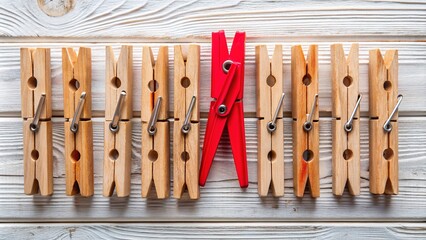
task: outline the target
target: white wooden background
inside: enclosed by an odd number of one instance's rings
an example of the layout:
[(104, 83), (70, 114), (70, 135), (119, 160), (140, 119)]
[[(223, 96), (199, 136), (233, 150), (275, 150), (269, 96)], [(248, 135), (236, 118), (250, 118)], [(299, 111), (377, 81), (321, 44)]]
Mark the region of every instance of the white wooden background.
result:
[[(173, 0), (160, 1), (116, 0), (91, 1), (87, 0), (0, 0), (0, 171), (0, 239), (99, 238), (138, 238), (142, 237), (175, 238), (331, 238), (362, 239), (369, 237), (388, 239), (395, 238), (426, 238), (426, 2), (418, 0), (334, 1), (301, 0), (297, 1)], [(195, 42), (201, 44), (201, 84), (202, 138), (205, 130), (205, 118), (210, 98), (210, 33), (224, 28), (230, 38), (237, 29), (247, 31), (245, 103), (246, 129), (250, 187), (244, 190), (239, 188), (227, 137), (220, 146), (207, 185), (201, 191), (201, 199), (197, 201), (171, 199), (166, 200), (144, 199), (140, 198), (140, 152), (141, 138), (140, 113), (141, 45), (151, 44), (156, 52), (158, 46)], [(319, 43), (320, 119), (320, 164), (321, 198), (311, 199), (308, 194), (302, 199), (294, 198), (292, 186), (292, 142), (290, 111), (290, 98), (286, 98), (284, 139), (285, 161), (285, 196), (281, 198), (259, 198), (257, 194), (256, 155), (255, 83), (254, 46), (259, 43), (268, 44), (271, 52), (274, 43), (282, 43), (284, 47), (284, 91), (290, 95), (290, 46), (296, 44)], [(52, 48), (54, 159), (54, 193), (53, 197), (27, 196), (23, 194), (22, 135), (22, 121), (20, 117), (20, 80), (19, 51), (20, 47), (48, 47)], [(61, 48), (67, 46), (84, 46), (92, 47), (95, 172), (95, 195), (91, 198), (65, 197), (63, 145), (63, 105), (61, 75)], [(388, 49), (395, 48), (399, 50), (399, 90), (405, 97), (400, 109), (399, 156), (400, 194), (395, 196), (372, 196), (368, 190), (368, 50), (373, 48)], [(364, 96), (361, 108), (361, 196), (334, 197), (331, 191), (331, 124), (330, 43), (342, 42), (348, 51), (351, 42), (360, 42), (360, 88)], [(122, 43), (134, 45), (134, 73), (135, 81), (132, 182), (130, 198), (103, 198), (101, 192), (102, 180), (105, 45), (113, 45), (117, 51)], [(173, 72), (172, 48), (170, 48), (170, 72)]]

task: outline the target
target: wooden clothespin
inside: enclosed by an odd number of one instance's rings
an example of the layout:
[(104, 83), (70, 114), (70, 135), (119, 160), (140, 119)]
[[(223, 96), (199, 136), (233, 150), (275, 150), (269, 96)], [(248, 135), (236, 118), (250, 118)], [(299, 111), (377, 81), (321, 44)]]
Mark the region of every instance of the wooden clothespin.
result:
[(317, 45), (310, 45), (307, 60), (305, 59), (302, 47), (299, 45), (292, 47), (291, 67), (292, 85), (292, 106), (293, 128), (293, 158), (294, 192), (297, 197), (303, 197), (308, 179), (312, 197), (320, 197), (319, 170), (319, 121), (318, 98), (318, 52)]
[(199, 90), (200, 64), (200, 45), (192, 45), (186, 46), (176, 45), (174, 48), (174, 133), (173, 156), (174, 174), (173, 188), (174, 198), (180, 199), (186, 186), (190, 199), (199, 199), (199, 186), (198, 182), (199, 174)]
[(132, 101), (133, 77), (133, 46), (122, 46), (118, 60), (115, 61), (114, 53), (112, 47), (108, 46), (106, 49), (106, 86), (105, 93), (106, 95), (104, 137), (104, 172), (103, 195), (107, 197), (112, 196), (115, 187), (118, 198), (129, 196), (130, 192), (132, 140), (132, 124), (131, 120), (133, 115)]
[(51, 119), (52, 115), (51, 100), (52, 93), (51, 86), (50, 49), (46, 48), (28, 49), (30, 48), (21, 48), (20, 52), (21, 58), (21, 92), (23, 125), (24, 175), (24, 190), (25, 194), (35, 194), (39, 192), (44, 196), (53, 194), (53, 167), (52, 132), (52, 124)]
[(62, 48), (62, 65), (64, 94), (65, 142), (66, 181), (66, 194), (71, 195), (80, 194), (85, 197), (93, 195), (94, 187), (93, 164), (93, 143), (91, 113), (91, 107), (92, 103), (91, 98), (91, 48), (80, 47), (78, 54), (71, 48)]
[(370, 192), (374, 194), (398, 194), (398, 124), (397, 120), (398, 116), (397, 110), (402, 100), (403, 96), (398, 94), (398, 50), (387, 50), (383, 60), (380, 50), (376, 49), (369, 52), (369, 88), (370, 94), (369, 107), (370, 119), (369, 123), (370, 135), (370, 165), (369, 169), (370, 175)]
[(168, 198), (169, 194), (169, 137), (168, 110), (169, 103), (168, 100), (168, 47), (164, 46), (160, 47), (158, 52), (157, 61), (154, 61), (154, 57), (150, 47), (144, 45), (142, 60), (142, 109), (141, 113), (142, 125), (142, 147), (141, 151), (142, 159), (142, 197), (148, 197), (153, 182), (154, 184), (158, 199)]
[(333, 193), (339, 196), (343, 195), (344, 189), (347, 184), (350, 195), (359, 195), (360, 191), (360, 140), (359, 117), (359, 108), (362, 97), (359, 93), (359, 75), (358, 44), (352, 44), (347, 60), (345, 56), (342, 44), (333, 44), (331, 47), (332, 87), (332, 131), (333, 135), (332, 156), (332, 181)]
[(267, 47), (264, 45), (258, 45), (256, 48), (256, 64), (257, 94), (257, 117), (259, 118), (257, 126), (258, 136), (258, 194), (261, 196), (267, 196), (269, 190), (271, 187), (273, 196), (278, 197), (284, 195), (284, 172), (283, 129), (283, 115), (282, 108), (284, 96), (283, 89), (282, 45), (276, 45), (272, 59), (269, 59)]

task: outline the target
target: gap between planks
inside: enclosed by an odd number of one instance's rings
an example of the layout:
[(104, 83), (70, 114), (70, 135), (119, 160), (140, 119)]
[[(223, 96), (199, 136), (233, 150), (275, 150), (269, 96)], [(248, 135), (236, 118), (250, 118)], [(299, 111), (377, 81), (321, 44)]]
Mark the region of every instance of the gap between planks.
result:
[[(8, 37), (0, 36), (0, 46), (17, 43), (26, 43), (24, 44), (33, 43), (44, 43), (48, 44), (55, 43), (65, 43), (76, 42), (90, 44), (107, 43), (127, 45), (128, 44), (144, 44), (148, 43), (165, 44), (171, 45), (172, 44), (203, 43), (211, 43), (211, 37), (188, 37), (173, 39), (173, 41), (169, 41), (165, 38), (161, 37), (156, 38), (152, 37), (145, 38), (139, 37), (99, 37), (101, 38), (88, 37)], [(248, 35), (246, 39), (246, 43), (254, 43), (265, 44), (273, 42), (286, 43), (291, 43), (298, 42), (302, 43), (307, 42), (345, 42), (349, 43), (356, 42), (420, 42), (426, 42), (426, 36), (422, 35), (409, 36), (391, 35), (384, 36), (382, 35), (363, 35), (355, 36), (351, 35), (331, 36), (309, 36), (289, 37), (285, 36), (275, 37), (271, 36), (265, 37), (251, 37)], [(231, 35), (227, 37), (228, 40), (232, 39)], [(232, 31), (226, 31), (232, 34)]]

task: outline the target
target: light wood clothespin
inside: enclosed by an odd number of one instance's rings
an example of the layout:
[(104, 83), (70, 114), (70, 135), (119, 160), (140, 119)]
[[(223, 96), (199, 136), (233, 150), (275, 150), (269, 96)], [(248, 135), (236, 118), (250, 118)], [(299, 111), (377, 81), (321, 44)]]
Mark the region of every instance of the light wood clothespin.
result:
[(267, 195), (271, 187), (273, 196), (278, 197), (284, 195), (284, 168), (283, 113), (282, 108), (284, 96), (283, 89), (282, 45), (276, 45), (272, 59), (269, 59), (267, 47), (264, 45), (258, 45), (256, 48), (256, 64), (257, 94), (257, 116), (259, 119), (257, 124), (258, 140), (258, 194), (263, 197)]
[(369, 108), (370, 118), (369, 122), (370, 136), (370, 165), (369, 169), (370, 177), (370, 192), (374, 194), (398, 194), (398, 124), (397, 120), (398, 116), (397, 110), (402, 100), (403, 96), (398, 94), (398, 50), (388, 50), (383, 59), (380, 50), (376, 49), (369, 52), (369, 89), (370, 93)]
[(359, 195), (360, 191), (360, 140), (359, 117), (359, 108), (362, 97), (359, 93), (359, 49), (358, 44), (352, 44), (347, 60), (345, 56), (342, 44), (333, 44), (331, 47), (332, 87), (332, 131), (333, 135), (332, 156), (332, 181), (333, 193), (339, 196), (343, 195), (346, 184), (351, 195)]
[(169, 103), (168, 100), (168, 46), (161, 46), (158, 52), (157, 61), (154, 61), (154, 57), (150, 47), (144, 46), (142, 55), (142, 109), (141, 113), (142, 127), (142, 147), (141, 151), (142, 159), (141, 167), (142, 169), (142, 197), (148, 197), (152, 184), (154, 184), (158, 199), (169, 198), (169, 137), (168, 110)]
[(181, 199), (183, 192), (187, 188), (190, 199), (199, 199), (199, 186), (198, 182), (199, 174), (199, 89), (200, 63), (200, 46), (192, 44), (188, 46), (175, 45), (174, 50), (174, 134), (173, 155), (174, 177), (173, 186), (174, 198)]
[(44, 196), (53, 194), (53, 168), (52, 127), (51, 116), (52, 118), (51, 98), (52, 94), (51, 85), (50, 49), (46, 48), (39, 48), (33, 49), (25, 48), (21, 48), (20, 52), (21, 62), (21, 92), (23, 125), (24, 177), (24, 190), (25, 194), (35, 194), (39, 192)]
[(292, 106), (293, 128), (293, 164), (294, 192), (297, 197), (303, 197), (308, 179), (312, 197), (320, 197), (319, 171), (319, 121), (318, 98), (318, 52), (317, 45), (310, 45), (307, 59), (306, 61), (304, 55), (301, 45), (292, 46), (291, 68), (292, 84)]
[(64, 94), (65, 142), (66, 181), (66, 194), (71, 195), (80, 194), (85, 197), (93, 195), (94, 187), (93, 164), (93, 143), (91, 113), (91, 107), (92, 103), (91, 96), (91, 48), (80, 47), (78, 54), (71, 48), (62, 48), (62, 65)]
[(103, 195), (107, 197), (112, 196), (115, 187), (118, 198), (129, 196), (130, 192), (130, 187), (132, 155), (132, 124), (131, 120), (133, 115), (132, 101), (133, 81), (133, 46), (122, 46), (120, 54), (117, 61), (115, 60), (113, 48), (109, 46), (106, 49), (106, 86), (105, 93), (106, 95), (104, 137), (105, 137), (104, 146), (104, 170)]

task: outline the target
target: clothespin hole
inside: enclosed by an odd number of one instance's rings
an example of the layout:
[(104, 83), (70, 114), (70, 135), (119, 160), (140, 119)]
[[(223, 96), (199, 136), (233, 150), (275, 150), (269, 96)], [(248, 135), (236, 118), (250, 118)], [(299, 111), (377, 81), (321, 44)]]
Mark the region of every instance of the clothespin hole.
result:
[(72, 91), (75, 91), (79, 89), (80, 85), (79, 81), (75, 79), (73, 79), (69, 82), (69, 86)]
[(75, 150), (73, 150), (71, 154), (71, 158), (75, 161), (79, 161), (80, 159), (80, 155), (79, 151)]
[(385, 81), (383, 85), (383, 86), (386, 91), (390, 91), (392, 88), (392, 83), (389, 81)]
[(392, 149), (390, 148), (388, 148), (384, 150), (383, 153), (383, 157), (387, 160), (391, 159), (393, 157), (394, 153)]
[(151, 92), (155, 92), (159, 87), (159, 83), (155, 80), (151, 80), (150, 82), (149, 80), (148, 87)]
[(343, 153), (343, 158), (346, 160), (348, 160), (352, 158), (353, 154), (353, 153), (350, 149), (346, 149)]
[(121, 80), (117, 77), (113, 77), (115, 78), (112, 78), (111, 82), (112, 84), (115, 88), (119, 88), (121, 85)]
[(343, 84), (347, 87), (348, 87), (352, 84), (353, 80), (351, 76), (345, 76), (343, 79)]
[(190, 159), (190, 156), (188, 152), (187, 151), (183, 151), (181, 154), (181, 159), (186, 162), (187, 161)]
[(28, 87), (33, 90), (34, 89), (37, 87), (37, 79), (34, 77), (30, 77), (27, 82)]
[(232, 60), (228, 60), (224, 61), (224, 62), (222, 66), (222, 69), (224, 73), (228, 73), (231, 66), (233, 62)]
[(275, 151), (271, 150), (270, 152), (269, 150), (267, 157), (269, 161), (272, 161), (276, 159), (276, 155)]
[(302, 79), (302, 81), (305, 86), (309, 86), (311, 84), (312, 78), (309, 74), (306, 74)]
[(156, 161), (158, 159), (158, 155), (157, 151), (153, 150), (150, 150), (148, 154), (148, 156), (149, 160), (154, 161)]
[(110, 159), (115, 161), (116, 160), (117, 160), (119, 156), (119, 152), (115, 149), (112, 149), (109, 153), (109, 157)]
[(39, 156), (39, 152), (38, 151), (34, 149), (34, 150), (31, 151), (31, 156), (32, 160), (38, 160)]
[(185, 78), (184, 76), (181, 80), (181, 86), (184, 88), (188, 88), (190, 86), (191, 82), (189, 78), (185, 76)]
[(311, 161), (312, 160), (314, 156), (313, 152), (309, 149), (308, 149), (304, 151), (303, 154), (303, 159), (307, 162)]
[(271, 74), (267, 77), (266, 82), (269, 87), (273, 87), (274, 86), (276, 82), (276, 78)]

